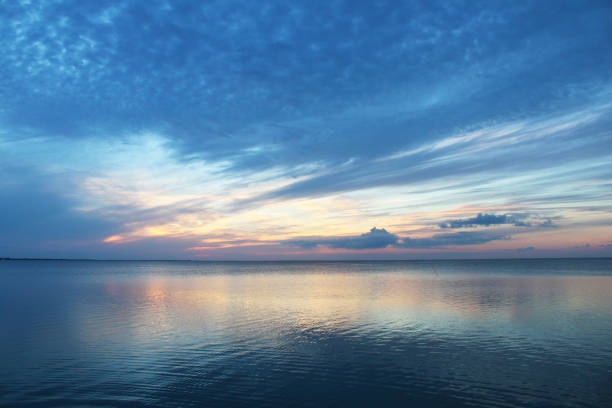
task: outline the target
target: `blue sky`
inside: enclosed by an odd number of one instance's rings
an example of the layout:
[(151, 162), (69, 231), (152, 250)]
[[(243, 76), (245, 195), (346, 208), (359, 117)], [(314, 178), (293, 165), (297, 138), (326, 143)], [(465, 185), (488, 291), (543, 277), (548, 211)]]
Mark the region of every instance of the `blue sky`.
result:
[(354, 259), (549, 256), (612, 256), (612, 5), (609, 1), (236, 2), (136, 1), (0, 1), (0, 256), (186, 259)]

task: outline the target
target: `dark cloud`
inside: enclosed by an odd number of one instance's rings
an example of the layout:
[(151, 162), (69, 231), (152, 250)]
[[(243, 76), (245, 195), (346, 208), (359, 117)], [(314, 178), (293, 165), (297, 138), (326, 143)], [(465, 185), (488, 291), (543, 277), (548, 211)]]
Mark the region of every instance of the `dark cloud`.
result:
[(403, 238), (403, 243), (398, 244), (399, 247), (408, 248), (423, 248), (423, 249), (440, 247), (470, 245), (481, 244), (496, 240), (507, 240), (511, 238), (506, 234), (486, 231), (462, 231), (462, 232), (443, 234), (436, 234), (429, 238)]
[(424, 249), (453, 246), (472, 245), (486, 243), (495, 240), (505, 240), (511, 238), (505, 234), (483, 231), (450, 233), (448, 234), (436, 234), (429, 238), (411, 238), (407, 237), (401, 238), (383, 228), (379, 229), (375, 227), (368, 232), (354, 237), (344, 237), (285, 241), (286, 244), (298, 246), (305, 249), (313, 249), (319, 246), (323, 246), (335, 249), (351, 249), (355, 250), (366, 249), (376, 249), (390, 247)]
[(527, 217), (523, 215), (515, 216), (508, 214), (499, 215), (479, 213), (476, 217), (464, 219), (451, 220), (439, 225), (442, 228), (460, 228), (495, 225), (510, 224), (517, 226), (530, 226), (532, 225), (521, 220)]
[(590, 243), (587, 243), (583, 245), (574, 246), (573, 248), (576, 249), (587, 249), (591, 247)]
[(535, 224), (539, 227), (545, 228), (549, 227), (552, 228), (556, 227), (555, 223), (554, 225), (551, 219), (546, 219), (545, 221), (537, 223)]
[(531, 246), (527, 246), (529, 247), (517, 248), (516, 251), (521, 252), (527, 252), (534, 251), (535, 249), (535, 247)]
[(324, 246), (335, 249), (352, 249), (356, 250), (365, 249), (375, 249), (384, 248), (395, 244), (399, 241), (397, 236), (387, 231), (383, 228), (379, 229), (375, 227), (368, 232), (355, 237), (343, 237), (324, 239), (302, 240), (294, 240), (286, 241), (287, 244), (298, 246), (305, 249), (313, 249), (319, 246)]
[(530, 227), (534, 226), (543, 227), (550, 227), (554, 226), (551, 219), (546, 219), (545, 221), (539, 222), (531, 219), (528, 214), (504, 214), (502, 215), (486, 214), (479, 213), (476, 217), (452, 220), (439, 224), (441, 228), (459, 229), (457, 228), (472, 228), (481, 226), (502, 225), (513, 225), (519, 227)]

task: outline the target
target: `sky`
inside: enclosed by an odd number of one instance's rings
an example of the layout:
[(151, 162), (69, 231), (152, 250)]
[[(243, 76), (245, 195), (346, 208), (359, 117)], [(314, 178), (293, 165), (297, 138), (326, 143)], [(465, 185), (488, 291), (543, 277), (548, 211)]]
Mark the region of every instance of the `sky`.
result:
[(612, 4), (609, 0), (473, 1), (160, 1), (0, 0), (0, 257), (129, 259), (275, 260), (294, 259), (411, 259), (612, 256)]

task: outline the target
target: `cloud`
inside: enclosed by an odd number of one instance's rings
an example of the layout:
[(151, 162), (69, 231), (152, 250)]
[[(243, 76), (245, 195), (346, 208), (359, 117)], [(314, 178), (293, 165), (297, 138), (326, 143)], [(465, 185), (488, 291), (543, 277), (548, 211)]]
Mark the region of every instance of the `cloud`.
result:
[[(318, 170), (292, 183), (238, 202), (238, 206), (248, 206), (255, 203), (351, 192), (379, 187), (421, 186), (425, 188), (436, 183), (440, 190), (459, 186), (463, 192), (488, 198), (491, 192), (503, 188), (506, 195), (541, 199), (558, 194), (559, 182), (568, 185), (593, 176), (603, 178), (606, 171), (603, 163), (609, 162), (609, 151), (602, 146), (612, 147), (612, 137), (604, 131), (612, 124), (610, 118), (611, 106), (601, 101), (570, 112), (537, 116), (525, 120), (501, 122), (488, 126), (477, 124), (474, 131), (458, 132), (441, 128), (436, 134), (445, 134), (444, 138), (425, 141), (410, 137), (401, 144), (391, 141), (395, 134), (413, 134), (428, 131), (416, 126), (417, 117), (405, 123), (392, 132), (375, 128), (361, 134), (367, 126), (359, 124), (361, 117), (347, 118), (347, 122), (353, 123), (358, 129), (347, 129), (347, 133), (357, 138), (346, 146), (332, 138), (333, 142), (316, 141), (314, 149), (325, 147), (325, 151), (334, 151), (343, 162), (322, 160)], [(356, 147), (360, 140), (367, 141), (362, 151), (353, 151), (349, 157), (346, 153)], [(575, 199), (584, 199), (584, 193), (575, 195)], [(372, 140), (371, 135), (380, 135), (380, 139)], [(590, 136), (585, 138), (576, 138), (580, 134)], [(371, 157), (376, 150), (380, 156)], [(521, 183), (516, 183), (516, 178), (522, 179)]]
[(502, 225), (508, 225), (510, 224), (519, 227), (530, 227), (534, 226), (545, 227), (550, 227), (554, 226), (551, 219), (547, 219), (542, 222), (533, 222), (528, 220), (530, 217), (526, 214), (502, 214), (504, 215), (484, 214), (480, 213), (475, 217), (464, 219), (459, 219), (451, 220), (438, 225), (442, 228), (448, 228), (452, 229), (465, 228), (472, 228), (481, 226)]
[(291, 245), (295, 245), (305, 249), (313, 249), (319, 246), (325, 246), (334, 249), (350, 249), (354, 250), (369, 249), (378, 249), (387, 247), (398, 243), (398, 237), (383, 228), (381, 229), (374, 227), (370, 231), (359, 236), (343, 238), (343, 237), (325, 239), (301, 240), (290, 240), (285, 242)]
[(379, 229), (374, 227), (367, 233), (352, 237), (343, 237), (316, 239), (294, 240), (285, 241), (286, 244), (298, 246), (305, 249), (313, 249), (319, 246), (323, 246), (333, 249), (349, 249), (353, 250), (372, 249), (377, 249), (389, 247), (402, 248), (425, 249), (452, 246), (457, 246), (481, 244), (496, 240), (506, 240), (511, 238), (508, 235), (499, 233), (483, 231), (468, 232), (464, 231), (455, 233), (441, 234), (436, 234), (428, 238), (413, 238), (407, 237), (401, 238), (396, 235), (389, 232), (385, 228)]
[(529, 252), (535, 250), (535, 247), (531, 246), (527, 246), (529, 247), (517, 248), (516, 251), (521, 252)]
[(511, 215), (506, 214), (502, 215), (485, 214), (479, 213), (476, 217), (464, 219), (459, 219), (453, 220), (440, 224), (440, 228), (460, 228), (482, 226), (486, 226), (504, 224), (513, 224), (517, 223), (521, 226), (526, 224), (516, 219)]
[(590, 243), (585, 243), (587, 244), (581, 245), (573, 246), (574, 249), (583, 249), (583, 248), (587, 249), (591, 247)]
[(471, 232), (465, 231), (460, 232), (445, 234), (436, 234), (429, 238), (403, 238), (403, 242), (397, 245), (398, 247), (407, 248), (420, 248), (424, 249), (431, 248), (451, 246), (457, 246), (481, 244), (496, 240), (508, 240), (511, 238), (507, 234), (485, 231), (475, 231)]
[[(455, 129), (526, 112), (548, 112), (546, 108), (581, 104), (608, 78), (607, 68), (612, 60), (609, 40), (609, 10), (605, 3), (579, 9), (569, 4), (558, 5), (554, 14), (544, 4), (499, 5), (458, 2), (438, 9), (419, 2), (396, 3), (381, 1), (373, 10), (369, 2), (357, 2), (340, 13), (336, 1), (322, 6), (303, 1), (288, 3), (278, 0), (237, 7), (234, 1), (168, 6), (167, 0), (137, 0), (121, 5), (102, 0), (94, 3), (71, 0), (59, 2), (40, 0), (35, 5), (14, 1), (0, 17), (0, 46), (3, 51), (2, 84), (6, 90), (0, 111), (3, 120), (14, 128), (28, 127), (46, 135), (68, 135), (79, 139), (98, 131), (118, 133), (143, 129), (165, 131), (184, 147), (187, 156), (197, 150), (208, 158), (231, 159), (237, 167), (260, 168), (281, 162), (285, 165), (317, 161), (336, 164), (354, 157), (370, 159), (439, 138)], [(277, 145), (280, 153), (271, 157), (265, 150), (245, 157), (236, 153), (257, 145)], [(565, 62), (551, 73), (549, 67), (561, 59)]]

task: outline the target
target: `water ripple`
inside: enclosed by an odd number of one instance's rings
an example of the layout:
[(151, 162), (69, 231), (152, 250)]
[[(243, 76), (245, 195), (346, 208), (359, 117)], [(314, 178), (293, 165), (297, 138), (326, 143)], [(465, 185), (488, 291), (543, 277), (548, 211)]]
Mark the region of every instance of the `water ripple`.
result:
[(3, 263), (3, 294), (0, 311), (4, 329), (0, 335), (0, 406), (127, 406), (158, 407), (241, 406), (406, 406), (535, 407), (544, 406), (599, 407), (612, 405), (612, 280), (609, 260), (573, 263), (554, 266), (551, 262), (509, 263), (440, 262), (432, 276), (430, 263), (286, 263), (274, 264), (112, 263)]

